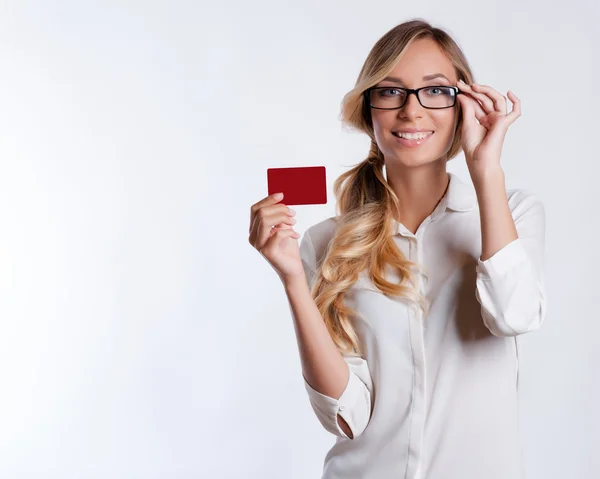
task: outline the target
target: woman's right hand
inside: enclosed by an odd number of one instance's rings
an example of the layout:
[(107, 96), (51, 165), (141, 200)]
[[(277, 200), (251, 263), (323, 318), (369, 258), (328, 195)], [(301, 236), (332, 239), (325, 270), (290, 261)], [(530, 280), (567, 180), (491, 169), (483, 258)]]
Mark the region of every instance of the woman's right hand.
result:
[(283, 198), (278, 198), (274, 195), (270, 195), (251, 206), (249, 237), (250, 244), (260, 252), (267, 260), (275, 270), (282, 280), (305, 275), (301, 260), (298, 241), (300, 234), (295, 231), (292, 226), (297, 221), (293, 218), (295, 212), (280, 202)]

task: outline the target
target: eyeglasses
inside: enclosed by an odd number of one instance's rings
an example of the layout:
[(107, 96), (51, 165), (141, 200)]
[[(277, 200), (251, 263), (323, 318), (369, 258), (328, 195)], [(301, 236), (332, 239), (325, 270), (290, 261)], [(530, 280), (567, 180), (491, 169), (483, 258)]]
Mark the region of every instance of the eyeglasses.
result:
[(452, 107), (456, 104), (456, 95), (461, 93), (457, 87), (447, 86), (430, 86), (413, 89), (386, 86), (384, 87), (374, 87), (367, 89), (364, 93), (365, 100), (371, 108), (386, 110), (397, 109), (403, 107), (412, 92), (416, 95), (420, 104), (425, 108), (432, 109), (440, 109)]

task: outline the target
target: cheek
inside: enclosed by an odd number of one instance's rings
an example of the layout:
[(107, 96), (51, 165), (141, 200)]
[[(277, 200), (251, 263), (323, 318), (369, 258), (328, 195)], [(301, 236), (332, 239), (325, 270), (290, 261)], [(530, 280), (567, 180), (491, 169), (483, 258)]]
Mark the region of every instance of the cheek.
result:
[(449, 114), (438, 115), (436, 119), (436, 133), (438, 136), (438, 140), (447, 141), (452, 141), (456, 124), (457, 118), (454, 111), (447, 113), (451, 113)]
[(435, 113), (434, 120), (438, 132), (450, 132), (454, 130), (457, 116), (456, 115), (456, 111), (453, 109), (446, 109)]
[(390, 124), (389, 119), (384, 115), (378, 114), (372, 115), (372, 123), (373, 127), (374, 135), (378, 143), (384, 141), (385, 136), (387, 131), (391, 130), (393, 123)]

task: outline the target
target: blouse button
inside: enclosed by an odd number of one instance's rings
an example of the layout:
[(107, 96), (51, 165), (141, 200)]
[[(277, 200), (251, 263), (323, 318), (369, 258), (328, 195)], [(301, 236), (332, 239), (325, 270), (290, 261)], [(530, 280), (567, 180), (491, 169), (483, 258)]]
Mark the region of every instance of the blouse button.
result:
[(339, 408), (340, 411), (343, 411), (345, 408), (345, 406), (341, 405)]

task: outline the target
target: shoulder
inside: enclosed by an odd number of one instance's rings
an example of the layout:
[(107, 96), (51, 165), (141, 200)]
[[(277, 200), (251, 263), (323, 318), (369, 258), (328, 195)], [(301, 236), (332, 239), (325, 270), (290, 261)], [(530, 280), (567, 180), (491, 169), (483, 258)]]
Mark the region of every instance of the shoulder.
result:
[(506, 190), (509, 205), (512, 215), (515, 219), (532, 214), (544, 216), (545, 210), (543, 201), (538, 194), (526, 189), (518, 188)]
[(332, 216), (309, 227), (306, 232), (309, 236), (316, 250), (326, 248), (333, 236), (337, 227), (339, 218), (336, 216)]
[(339, 217), (332, 216), (308, 227), (304, 233), (300, 245), (300, 251), (302, 259), (314, 270), (318, 263), (322, 260), (326, 253), (330, 242), (334, 234), (338, 224)]

